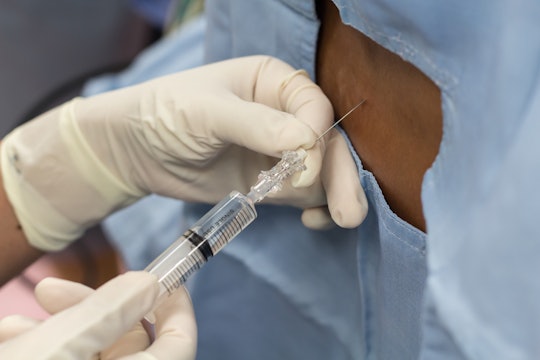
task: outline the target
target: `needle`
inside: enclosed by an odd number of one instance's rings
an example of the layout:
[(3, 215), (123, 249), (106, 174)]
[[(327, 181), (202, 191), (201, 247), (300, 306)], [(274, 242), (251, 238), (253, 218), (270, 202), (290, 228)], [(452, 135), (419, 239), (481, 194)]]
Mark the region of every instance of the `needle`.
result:
[(317, 142), (318, 141), (332, 129), (336, 126), (349, 115), (367, 100), (365, 99), (363, 99), (355, 106), (344, 115), (318, 137), (315, 142)]

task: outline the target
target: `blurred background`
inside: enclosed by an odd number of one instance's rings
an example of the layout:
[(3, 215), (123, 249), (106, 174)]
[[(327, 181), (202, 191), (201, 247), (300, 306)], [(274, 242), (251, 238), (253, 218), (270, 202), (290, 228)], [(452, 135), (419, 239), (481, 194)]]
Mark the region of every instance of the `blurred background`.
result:
[[(117, 71), (125, 66), (144, 48), (159, 37), (159, 16), (145, 11), (145, 2), (128, 0), (1, 0), (0, 5), (0, 106), (1, 111), (0, 132), (3, 137), (16, 124), (24, 120), (43, 108), (63, 97), (69, 97), (76, 93), (86, 78), (104, 72)], [(152, 0), (158, 4), (160, 0)]]

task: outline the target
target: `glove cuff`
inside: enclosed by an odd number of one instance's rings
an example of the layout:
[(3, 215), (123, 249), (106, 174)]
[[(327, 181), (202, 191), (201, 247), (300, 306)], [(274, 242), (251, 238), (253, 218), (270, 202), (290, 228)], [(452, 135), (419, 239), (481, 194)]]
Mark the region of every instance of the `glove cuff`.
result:
[[(4, 187), (7, 197), (11, 204), (17, 218), (28, 241), (33, 247), (45, 251), (54, 251), (62, 249), (66, 246), (73, 240), (81, 236), (84, 231), (76, 224), (68, 220), (61, 214), (40, 194), (30, 185), (18, 171), (15, 162), (14, 153), (8, 149), (9, 147), (8, 141), (4, 140), (0, 150), (0, 158)], [(11, 134), (11, 136), (16, 136), (16, 134)]]
[(3, 140), (0, 157), (5, 191), (26, 236), (31, 245), (41, 250), (48, 251), (60, 250), (82, 235), (85, 230), (98, 222), (114, 210), (127, 206), (145, 194), (122, 183), (101, 164), (86, 141), (77, 124), (73, 113), (74, 100), (58, 109), (16, 129)]
[(59, 129), (63, 143), (68, 151), (72, 162), (79, 174), (83, 177), (85, 181), (93, 185), (104, 199), (113, 206), (121, 205), (126, 201), (126, 197), (137, 199), (146, 195), (146, 193), (135, 187), (130, 186), (123, 182), (108, 169), (103, 164), (96, 155), (87, 141), (77, 123), (74, 111), (74, 106), (81, 101), (80, 98), (75, 98), (63, 106), (62, 112), (59, 118)]

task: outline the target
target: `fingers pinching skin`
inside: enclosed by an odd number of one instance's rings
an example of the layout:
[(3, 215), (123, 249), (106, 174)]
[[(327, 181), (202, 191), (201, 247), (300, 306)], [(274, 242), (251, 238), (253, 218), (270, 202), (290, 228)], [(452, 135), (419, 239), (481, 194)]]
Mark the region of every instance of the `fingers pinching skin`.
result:
[[(314, 137), (311, 143), (307, 143), (302, 146), (308, 152), (305, 162), (306, 170), (295, 176), (293, 181), (294, 187), (306, 187), (312, 185), (319, 175), (321, 169), (324, 150), (324, 140), (315, 143), (316, 138), (333, 124), (333, 110), (330, 102), (319, 87), (309, 79), (308, 74), (303, 70), (292, 70), (288, 65), (270, 57), (261, 68), (256, 93), (255, 100), (276, 93), (276, 85), (279, 103), (279, 109), (293, 115), (296, 120), (308, 125), (313, 132)], [(268, 76), (272, 74), (283, 74), (282, 78), (275, 76)], [(271, 81), (276, 78), (281, 80), (277, 82)]]
[[(230, 113), (231, 117), (224, 121), (220, 120), (212, 124), (216, 129), (215, 133), (226, 135), (223, 139), (269, 155), (279, 157), (284, 150), (294, 150), (299, 147), (307, 149), (312, 147), (317, 136), (332, 125), (333, 117), (332, 106), (320, 88), (310, 80), (306, 72), (302, 70), (295, 70), (289, 65), (275, 58), (260, 56), (254, 56), (236, 60), (229, 63), (232, 71), (237, 71), (236, 67), (240, 66), (247, 71), (254, 72), (251, 86), (246, 88), (246, 84), (237, 84), (238, 80), (234, 81), (234, 88), (239, 98), (227, 97), (223, 103), (216, 107), (220, 109), (220, 117)], [(252, 137), (237, 129), (250, 127), (254, 133)], [(223, 111), (228, 107), (226, 103), (230, 103), (231, 111)], [(295, 123), (301, 123), (308, 126), (302, 128)], [(250, 66), (254, 61), (258, 63), (257, 67)], [(266, 132), (265, 136), (258, 135), (260, 131)], [(237, 134), (242, 134), (244, 138), (236, 138)], [(314, 166), (321, 164), (312, 163), (307, 167)], [(254, 121), (259, 126), (253, 127)], [(313, 171), (318, 175), (318, 168)], [(273, 153), (269, 153), (269, 149), (273, 149)], [(241, 117), (234, 116), (237, 112)], [(260, 147), (267, 146), (268, 150)]]

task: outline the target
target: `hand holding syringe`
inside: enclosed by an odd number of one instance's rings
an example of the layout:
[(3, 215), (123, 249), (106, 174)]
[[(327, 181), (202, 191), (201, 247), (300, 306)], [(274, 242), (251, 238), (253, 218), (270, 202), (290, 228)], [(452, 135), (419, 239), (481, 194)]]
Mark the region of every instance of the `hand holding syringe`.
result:
[[(269, 194), (281, 190), (284, 181), (297, 172), (305, 170), (304, 160), (307, 154), (303, 148), (295, 151), (285, 151), (280, 161), (270, 170), (261, 172), (256, 183), (246, 196), (235, 190), (217, 204), (151, 263), (145, 270), (158, 276), (160, 287), (160, 293), (156, 306), (180, 286), (185, 283), (190, 276), (204, 265), (210, 257), (214, 256), (229, 242), (252, 222), (257, 216), (255, 204), (263, 199)], [(334, 127), (365, 101), (364, 99), (317, 138), (317, 142)]]

